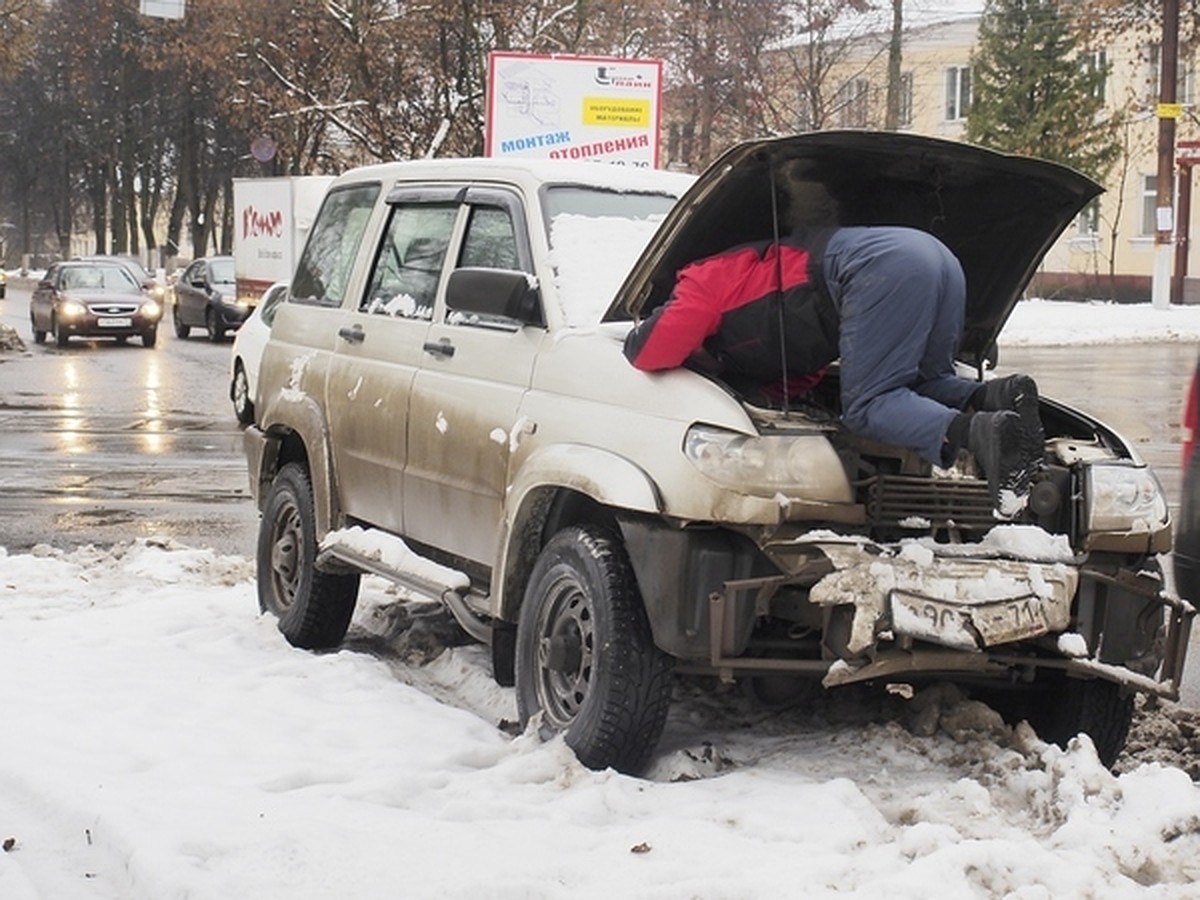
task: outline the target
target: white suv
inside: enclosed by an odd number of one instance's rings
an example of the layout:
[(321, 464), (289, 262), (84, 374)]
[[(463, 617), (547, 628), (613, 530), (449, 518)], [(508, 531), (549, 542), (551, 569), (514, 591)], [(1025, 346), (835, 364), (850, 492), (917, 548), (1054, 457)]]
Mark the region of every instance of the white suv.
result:
[(739, 144), (697, 178), (604, 165), (473, 159), (394, 163), (350, 171), (330, 186), (265, 349), (255, 405), (260, 419), (245, 432), (251, 481), (263, 514), (258, 549), (260, 602), (292, 643), (309, 649), (337, 646), (351, 621), (360, 572), (374, 572), (442, 599), (467, 631), (491, 645), (496, 679), (516, 686), (521, 719), (565, 736), (585, 765), (636, 771), (650, 759), (665, 721), (674, 667), (757, 683), (792, 678), (826, 684), (955, 681), (1058, 742), (1085, 730), (1110, 764), (1124, 744), (1136, 691), (1177, 697), (1192, 609), (1164, 590), (1156, 560), (1172, 539), (1166, 502), (1155, 478), (1124, 439), (1082, 413), (1044, 398), (1045, 464), (1021, 522), (996, 523), (986, 487), (965, 458), (951, 470), (934, 470), (909, 451), (853, 437), (839, 426), (836, 365), (804, 404), (783, 410), (755, 404), (742, 388), (685, 368), (652, 375), (633, 369), (621, 352), (630, 321), (668, 299), (676, 270), (701, 256), (776, 234), (773, 172), (799, 158), (840, 199), (847, 222), (905, 224), (935, 232), (963, 261), (970, 296), (960, 361), (981, 377), (1001, 327), (1044, 252), (1099, 188), (1069, 169), (953, 143), (897, 134), (827, 132)]

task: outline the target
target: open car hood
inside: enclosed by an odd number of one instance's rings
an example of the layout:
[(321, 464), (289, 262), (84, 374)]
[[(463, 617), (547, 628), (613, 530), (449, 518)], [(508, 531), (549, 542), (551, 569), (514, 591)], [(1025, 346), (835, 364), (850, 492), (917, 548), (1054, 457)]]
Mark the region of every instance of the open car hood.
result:
[(604, 319), (643, 318), (669, 298), (676, 272), (688, 263), (745, 242), (771, 239), (775, 233), (773, 205), (772, 184), (783, 184), (782, 166), (804, 159), (807, 179), (820, 181), (839, 203), (841, 225), (907, 225), (931, 232), (947, 244), (964, 266), (967, 288), (965, 327), (958, 359), (977, 367), (989, 355), (1000, 331), (1045, 253), (1075, 216), (1103, 188), (1076, 171), (1046, 161), (1003, 154), (962, 143), (893, 132), (829, 131), (739, 143), (718, 158), (679, 200), (639, 259)]

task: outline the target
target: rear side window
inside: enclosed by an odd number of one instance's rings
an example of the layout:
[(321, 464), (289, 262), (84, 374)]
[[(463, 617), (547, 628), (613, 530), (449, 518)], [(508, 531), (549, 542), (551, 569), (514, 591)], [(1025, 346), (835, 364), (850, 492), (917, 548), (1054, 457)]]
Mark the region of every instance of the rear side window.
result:
[(375, 263), (367, 293), (359, 307), (365, 312), (431, 321), (441, 274), (459, 208), (455, 202), (399, 204), (394, 207)]
[(342, 304), (353, 265), (369, 217), (380, 191), (379, 184), (365, 184), (330, 191), (323, 202), (296, 270), (290, 294), (292, 301), (321, 306), (336, 307)]

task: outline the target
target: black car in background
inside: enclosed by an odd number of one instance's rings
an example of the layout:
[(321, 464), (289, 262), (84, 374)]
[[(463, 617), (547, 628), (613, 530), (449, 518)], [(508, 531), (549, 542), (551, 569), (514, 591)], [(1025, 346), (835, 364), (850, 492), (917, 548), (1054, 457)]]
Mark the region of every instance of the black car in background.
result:
[(1200, 466), (1197, 459), (1197, 434), (1200, 427), (1200, 360), (1198, 360), (1188, 392), (1183, 413), (1183, 441), (1181, 506), (1173, 548), (1174, 571), (1177, 591), (1185, 599), (1195, 604), (1200, 598)]
[(233, 256), (213, 256), (198, 259), (189, 264), (176, 283), (174, 292), (173, 321), (176, 335), (180, 338), (188, 338), (192, 327), (204, 328), (210, 340), (215, 342), (223, 340), (227, 332), (237, 330), (253, 310), (251, 305), (237, 302)]
[(48, 334), (53, 335), (59, 347), (65, 347), (72, 336), (109, 337), (122, 341), (138, 335), (146, 347), (155, 347), (162, 306), (147, 295), (125, 266), (112, 262), (74, 260), (52, 264), (32, 293), (30, 304), (30, 321), (35, 342), (43, 344)]

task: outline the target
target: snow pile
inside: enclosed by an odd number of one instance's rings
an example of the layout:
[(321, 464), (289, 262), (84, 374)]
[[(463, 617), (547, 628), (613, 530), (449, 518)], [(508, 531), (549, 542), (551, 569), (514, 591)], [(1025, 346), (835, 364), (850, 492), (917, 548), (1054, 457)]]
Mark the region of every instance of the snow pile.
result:
[(251, 561), (170, 544), (140, 542), (107, 549), (0, 554), (0, 683), (6, 686), (0, 773), (0, 897), (12, 900), (40, 897), (536, 898), (1021, 897), (1189, 897), (1200, 874), (1200, 791), (1178, 767), (1151, 763), (1117, 777), (1103, 769), (1086, 739), (1065, 752), (1042, 743), (1026, 728), (1011, 729), (951, 689), (921, 692), (910, 703), (844, 689), (808, 703), (768, 710), (700, 681), (682, 680), (655, 766), (644, 780), (581, 768), (565, 745), (513, 733), (514, 695), (490, 680), (486, 651), (474, 645), (445, 648), (424, 666), (394, 652), (394, 639), (425, 614), (376, 579), (368, 578), (348, 645), (338, 653), (312, 654), (288, 647), (270, 618), (258, 616)]

